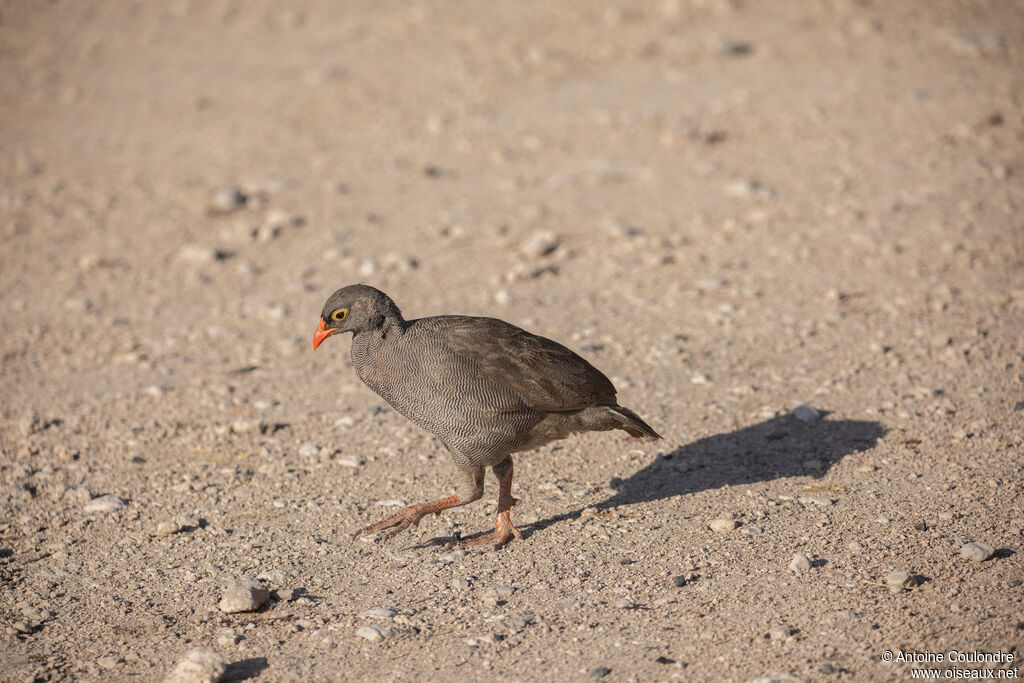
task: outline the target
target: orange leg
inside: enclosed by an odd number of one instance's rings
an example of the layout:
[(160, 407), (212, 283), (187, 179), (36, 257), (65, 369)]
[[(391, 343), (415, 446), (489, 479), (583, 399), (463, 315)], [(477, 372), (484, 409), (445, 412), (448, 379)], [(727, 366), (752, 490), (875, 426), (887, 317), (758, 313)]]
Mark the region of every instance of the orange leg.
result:
[(424, 516), (432, 513), (437, 514), (446, 509), (464, 504), (459, 496), (451, 496), (426, 503), (411, 505), (398, 513), (366, 527), (358, 531), (352, 536), (353, 540), (364, 534), (377, 532), (386, 529), (390, 529), (383, 534), (383, 542), (386, 542), (411, 525), (416, 527)]
[(464, 547), (492, 544), (495, 550), (500, 549), (511, 540), (512, 536), (522, 540), (524, 535), (511, 523), (509, 509), (519, 502), (511, 496), (511, 486), (513, 474), (512, 460), (510, 458), (494, 468), (495, 473), (499, 475), (499, 486), (498, 509), (494, 532), (478, 537), (459, 541), (457, 545)]

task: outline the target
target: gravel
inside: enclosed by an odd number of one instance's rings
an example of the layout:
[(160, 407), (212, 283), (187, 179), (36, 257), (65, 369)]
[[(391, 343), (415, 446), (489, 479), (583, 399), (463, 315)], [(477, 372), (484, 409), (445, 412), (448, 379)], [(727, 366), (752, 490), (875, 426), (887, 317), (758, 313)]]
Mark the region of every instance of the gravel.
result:
[[(890, 680), (910, 669), (880, 661), (885, 648), (995, 651), (1021, 641), (1022, 481), (1021, 237), (1024, 44), (1015, 3), (852, 2), (824, 4), (667, 0), (594, 8), (584, 17), (565, 3), (516, 3), (466, 16), (458, 3), (345, 5), (134, 3), (130, 12), (100, 1), (5, 3), (0, 28), (6, 164), (0, 164), (0, 573), (0, 680), (161, 680), (189, 648), (211, 645), (226, 659), (228, 680), (578, 680), (604, 665), (608, 680), (744, 680), (784, 671), (786, 680)], [(445, 446), (387, 406), (352, 372), (349, 335), (334, 336), (314, 355), (309, 341), (329, 292), (360, 279), (394, 295), (409, 318), (446, 313), (498, 316), (579, 351), (614, 381), (618, 397), (666, 437), (659, 443), (635, 442), (616, 432), (581, 435), (515, 457), (513, 520), (527, 538), (452, 554), (445, 541), (493, 529), (497, 484), (488, 470), (482, 500), (432, 516), (388, 542), (351, 533), (403, 508), (374, 506), (383, 496), (418, 503), (458, 493), (460, 482)], [(253, 612), (225, 613), (217, 607), (223, 587), (237, 577), (259, 576), (273, 597)], [(891, 594), (885, 577), (890, 570), (928, 574), (926, 582)], [(990, 542), (997, 551), (979, 563), (959, 556), (965, 541)], [(354, 632), (375, 623), (397, 634), (372, 644)], [(84, 511), (101, 493), (121, 500), (112, 512)], [(779, 621), (801, 629), (781, 641), (763, 637)], [(741, 526), (717, 533), (708, 524), (728, 511)], [(814, 560), (799, 574), (786, 568), (797, 551)], [(397, 608), (394, 617), (357, 617), (368, 608)], [(802, 403), (821, 417), (804, 423)]]

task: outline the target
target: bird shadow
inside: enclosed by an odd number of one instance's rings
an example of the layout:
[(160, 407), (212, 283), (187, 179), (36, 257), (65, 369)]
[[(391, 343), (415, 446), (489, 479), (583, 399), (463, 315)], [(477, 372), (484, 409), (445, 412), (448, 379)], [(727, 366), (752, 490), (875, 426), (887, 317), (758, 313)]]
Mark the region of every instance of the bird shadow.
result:
[(740, 429), (699, 439), (656, 456), (651, 462), (627, 478), (613, 478), (609, 485), (616, 492), (596, 505), (589, 505), (543, 519), (525, 527), (534, 533), (561, 521), (578, 517), (586, 509), (604, 510), (641, 503), (657, 501), (715, 488), (810, 475), (820, 478), (846, 455), (872, 448), (887, 431), (879, 422), (871, 421), (822, 419), (811, 424), (804, 423), (789, 414)]

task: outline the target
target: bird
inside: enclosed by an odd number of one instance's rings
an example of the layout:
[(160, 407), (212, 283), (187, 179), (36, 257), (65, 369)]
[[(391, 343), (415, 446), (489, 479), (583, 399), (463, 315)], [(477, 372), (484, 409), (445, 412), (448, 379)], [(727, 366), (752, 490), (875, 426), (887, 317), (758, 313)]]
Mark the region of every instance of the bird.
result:
[(381, 531), (384, 543), (430, 514), (471, 503), (482, 498), (486, 469), (490, 467), (499, 483), (497, 516), (493, 532), (455, 542), (461, 547), (491, 544), (496, 550), (523, 536), (510, 520), (510, 510), (518, 501), (512, 497), (513, 454), (533, 449), (576, 433), (619, 429), (638, 439), (656, 440), (662, 437), (635, 412), (617, 403), (615, 386), (602, 372), (565, 346), (496, 318), (458, 315), (443, 315), (406, 320), (390, 296), (370, 285), (358, 284), (339, 288), (325, 302), (313, 340), (314, 352), (331, 335), (352, 332), (351, 361), (359, 378), (403, 416), (437, 437), (451, 454), (460, 479), (456, 494), (414, 505), (355, 532), (352, 538)]

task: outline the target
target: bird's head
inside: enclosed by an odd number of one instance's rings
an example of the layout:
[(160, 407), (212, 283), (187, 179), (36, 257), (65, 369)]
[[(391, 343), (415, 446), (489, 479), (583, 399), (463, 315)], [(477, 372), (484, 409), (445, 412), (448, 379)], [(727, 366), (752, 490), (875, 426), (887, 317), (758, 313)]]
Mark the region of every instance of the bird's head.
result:
[(337, 290), (327, 300), (323, 308), (319, 324), (313, 338), (314, 351), (328, 337), (337, 332), (351, 332), (356, 333), (378, 329), (390, 324), (402, 324), (402, 319), (400, 311), (391, 299), (381, 291), (366, 285), (352, 285)]

